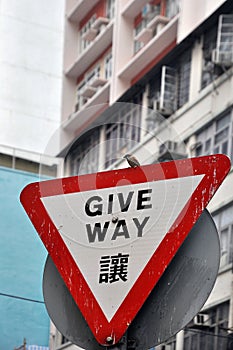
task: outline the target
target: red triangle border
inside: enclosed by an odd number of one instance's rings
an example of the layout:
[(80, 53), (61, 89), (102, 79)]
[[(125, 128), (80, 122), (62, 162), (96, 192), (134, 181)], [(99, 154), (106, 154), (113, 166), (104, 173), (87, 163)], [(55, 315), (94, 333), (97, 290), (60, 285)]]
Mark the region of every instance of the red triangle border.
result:
[[(92, 174), (38, 182), (27, 185), (22, 192), (20, 198), (22, 204), (68, 288), (98, 342), (105, 346), (109, 345), (105, 338), (111, 336), (114, 344), (119, 341), (138, 312), (188, 234), (230, 170), (230, 159), (224, 155), (219, 154), (208, 156), (179, 160), (142, 166), (137, 168), (120, 169)], [(204, 174), (203, 178), (171, 228), (164, 238), (110, 322), (106, 318), (95, 297), (91, 291), (55, 226), (51, 220), (41, 200), (42, 197), (107, 188), (118, 186), (123, 186), (129, 183), (134, 184), (191, 176)], [(73, 269), (72, 282), (70, 282), (69, 273), (70, 269)], [(164, 251), (168, 252), (164, 257)]]

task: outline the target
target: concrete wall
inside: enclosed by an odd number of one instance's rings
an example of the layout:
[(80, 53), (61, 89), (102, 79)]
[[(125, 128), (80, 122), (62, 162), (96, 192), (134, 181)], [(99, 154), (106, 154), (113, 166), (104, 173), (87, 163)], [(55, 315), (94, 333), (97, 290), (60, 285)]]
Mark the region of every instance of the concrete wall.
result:
[[(38, 177), (34, 174), (27, 173), (0, 167), (0, 211), (1, 215), (0, 226), (0, 330), (0, 349), (8, 350), (12, 350), (23, 343), (23, 339), (26, 338), (27, 345), (34, 344), (48, 346), (49, 336), (49, 318), (44, 304), (25, 300), (21, 300), (13, 297), (20, 297), (43, 301), (42, 288), (42, 278), (45, 261), (47, 254), (45, 249), (19, 201), (19, 195), (23, 188), (29, 183), (38, 181)], [(4, 295), (5, 294), (11, 295), (11, 297)]]
[(63, 37), (64, 5), (64, 0), (43, 0), (39, 1), (23, 0), (0, 0), (0, 7), (0, 131), (0, 144), (42, 153), (55, 130), (59, 127), (60, 117), (60, 106), (61, 88)]
[(180, 4), (181, 11), (180, 16), (178, 33), (177, 42), (179, 43), (204, 21), (206, 19), (219, 7), (227, 0), (194, 0), (196, 1), (181, 0), (181, 6)]

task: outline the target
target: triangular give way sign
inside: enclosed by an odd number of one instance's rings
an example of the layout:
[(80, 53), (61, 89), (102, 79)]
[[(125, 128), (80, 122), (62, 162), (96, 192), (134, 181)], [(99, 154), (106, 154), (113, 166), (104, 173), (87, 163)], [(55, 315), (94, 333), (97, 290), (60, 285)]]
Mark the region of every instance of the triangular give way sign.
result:
[(24, 188), (21, 194), (21, 202), (76, 303), (98, 342), (103, 345), (112, 345), (119, 341), (171, 261), (210, 200), (230, 170), (230, 160), (225, 156), (220, 154), (174, 161), (97, 173), (38, 182), (30, 184)]

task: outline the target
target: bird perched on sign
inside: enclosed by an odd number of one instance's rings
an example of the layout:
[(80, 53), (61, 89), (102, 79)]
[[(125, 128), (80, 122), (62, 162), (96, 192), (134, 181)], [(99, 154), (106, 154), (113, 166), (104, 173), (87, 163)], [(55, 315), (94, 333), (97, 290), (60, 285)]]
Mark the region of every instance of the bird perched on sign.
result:
[(139, 167), (140, 165), (139, 161), (134, 156), (130, 154), (126, 154), (123, 158), (125, 158), (130, 166), (133, 168)]

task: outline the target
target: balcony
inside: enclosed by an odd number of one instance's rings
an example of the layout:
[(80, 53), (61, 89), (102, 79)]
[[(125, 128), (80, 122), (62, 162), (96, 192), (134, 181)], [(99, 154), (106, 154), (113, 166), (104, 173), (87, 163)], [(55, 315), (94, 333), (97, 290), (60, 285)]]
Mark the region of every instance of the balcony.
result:
[(99, 32), (95, 29), (91, 27), (82, 37), (84, 40), (91, 41), (93, 41), (97, 35), (98, 33)]
[(72, 132), (76, 130), (82, 131), (83, 130), (92, 122), (94, 117), (97, 113), (103, 109), (103, 106), (108, 107), (109, 96), (110, 86), (110, 82), (108, 82), (101, 88), (90, 98), (88, 100), (80, 109), (70, 115), (67, 120), (63, 123), (63, 129), (66, 131)]
[(75, 78), (79, 76), (84, 73), (93, 62), (98, 59), (102, 52), (104, 51), (111, 45), (112, 41), (113, 25), (113, 21), (111, 21), (99, 35), (95, 37), (93, 41), (80, 56), (78, 56), (76, 60), (71, 67), (68, 68), (65, 72), (65, 73), (68, 77), (72, 77)]
[(102, 31), (106, 29), (105, 28), (109, 22), (109, 19), (105, 17), (98, 17), (92, 25), (90, 29), (82, 36), (83, 39), (89, 41), (93, 41), (98, 34)]
[(96, 92), (96, 88), (93, 87), (89, 85), (86, 85), (81, 95), (86, 98), (91, 98)]
[(134, 39), (145, 44), (147, 44), (152, 38), (156, 34), (162, 29), (162, 27), (166, 25), (169, 21), (169, 19), (163, 16), (159, 15), (157, 15), (148, 23), (146, 27), (141, 30), (135, 37)]
[(124, 8), (123, 7), (122, 14), (124, 16), (133, 19), (139, 14), (145, 4), (146, 5), (148, 2), (148, 0), (140, 0), (134, 1), (136, 0), (130, 0), (132, 1), (128, 1), (128, 2)]
[(146, 67), (148, 65), (158, 57), (158, 59), (162, 59), (159, 58), (163, 51), (176, 41), (177, 35), (178, 15), (172, 19), (165, 27), (160, 30), (158, 34), (151, 39), (141, 50), (137, 52), (119, 73), (117, 78), (122, 78), (130, 81), (141, 71), (142, 67)]
[(95, 76), (92, 81), (91, 84), (92, 87), (97, 88), (101, 86), (106, 85), (104, 84), (108, 81), (106, 79), (98, 76)]
[(78, 23), (83, 19), (98, 2), (100, 0), (85, 1), (87, 0), (81, 0), (77, 1), (77, 4), (73, 5), (71, 4), (67, 9), (67, 17), (70, 21)]

